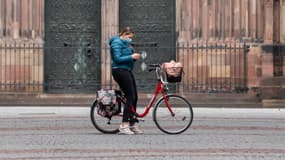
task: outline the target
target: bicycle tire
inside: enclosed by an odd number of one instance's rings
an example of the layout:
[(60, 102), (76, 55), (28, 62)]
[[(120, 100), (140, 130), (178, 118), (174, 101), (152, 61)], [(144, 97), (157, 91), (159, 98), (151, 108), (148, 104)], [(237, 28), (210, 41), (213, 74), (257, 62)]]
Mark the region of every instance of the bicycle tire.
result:
[(95, 100), (92, 105), (91, 107), (90, 114), (91, 120), (94, 127), (99, 131), (103, 133), (110, 134), (114, 134), (119, 132), (119, 125), (121, 122), (122, 117), (118, 116), (112, 116), (111, 121), (110, 119), (110, 124), (108, 124), (109, 120), (109, 118), (105, 117), (102, 116), (97, 113), (98, 106), (97, 100)]
[[(177, 95), (167, 95), (166, 97), (175, 115), (171, 115), (171, 114), (166, 105), (164, 98), (162, 97), (158, 100), (154, 107), (153, 114), (153, 119), (157, 127), (163, 132), (169, 134), (178, 134), (182, 133), (188, 129), (191, 125), (193, 120), (193, 110), (191, 105), (189, 101), (182, 97)], [(177, 124), (180, 123), (181, 121), (181, 124)]]

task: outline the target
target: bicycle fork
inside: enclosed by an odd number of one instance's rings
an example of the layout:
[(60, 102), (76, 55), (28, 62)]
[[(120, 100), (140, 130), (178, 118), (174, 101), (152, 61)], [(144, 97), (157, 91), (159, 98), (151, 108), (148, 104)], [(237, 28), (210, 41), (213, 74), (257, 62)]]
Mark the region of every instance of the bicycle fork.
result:
[(169, 111), (170, 112), (172, 117), (176, 116), (175, 115), (175, 114), (172, 109), (170, 105), (168, 100), (169, 100), (167, 96), (166, 91), (162, 88), (161, 90), (162, 96), (167, 107)]

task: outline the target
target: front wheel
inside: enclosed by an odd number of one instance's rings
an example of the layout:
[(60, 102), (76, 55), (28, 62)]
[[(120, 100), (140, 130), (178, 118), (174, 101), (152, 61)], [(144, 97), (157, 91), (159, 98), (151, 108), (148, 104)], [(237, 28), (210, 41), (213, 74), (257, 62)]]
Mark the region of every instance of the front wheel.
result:
[[(193, 112), (191, 104), (184, 98), (180, 96), (176, 95), (167, 95), (165, 100), (163, 97), (159, 99), (157, 103), (155, 104), (153, 114), (153, 119), (156, 125), (159, 129), (165, 133), (170, 134), (178, 134), (182, 133), (187, 130), (190, 126), (193, 120)], [(173, 112), (173, 115), (170, 111), (167, 106), (166, 101), (167, 101), (171, 108)]]

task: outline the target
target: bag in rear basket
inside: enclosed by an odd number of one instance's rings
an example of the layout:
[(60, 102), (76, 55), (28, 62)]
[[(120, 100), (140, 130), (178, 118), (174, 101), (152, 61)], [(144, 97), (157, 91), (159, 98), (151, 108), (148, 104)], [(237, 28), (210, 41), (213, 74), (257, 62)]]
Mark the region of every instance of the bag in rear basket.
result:
[(172, 61), (164, 63), (162, 65), (163, 70), (165, 70), (167, 78), (167, 81), (171, 83), (180, 82), (181, 82), (182, 78), (183, 68), (181, 63), (180, 62), (176, 62), (172, 60)]
[(102, 89), (98, 91), (97, 92), (97, 99), (99, 106), (97, 112), (100, 115), (104, 117), (110, 117), (117, 112), (116, 105), (116, 95), (115, 90), (106, 90)]

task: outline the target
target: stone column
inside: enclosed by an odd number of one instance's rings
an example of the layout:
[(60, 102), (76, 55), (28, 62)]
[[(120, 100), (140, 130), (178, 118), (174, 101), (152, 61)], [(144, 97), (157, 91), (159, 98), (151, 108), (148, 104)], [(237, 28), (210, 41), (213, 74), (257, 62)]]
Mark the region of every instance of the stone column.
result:
[(4, 5), (2, 0), (0, 0), (0, 38), (4, 37), (3, 36), (3, 19), (4, 13), (3, 15), (4, 7), (3, 9)]
[(191, 31), (192, 33), (192, 22), (193, 16), (191, 12), (191, 8), (192, 6), (191, 4), (192, 0), (176, 0), (176, 31), (178, 34), (178, 40), (177, 38), (178, 44), (186, 43), (190, 42), (190, 41), (192, 38)]
[[(184, 64), (188, 64), (186, 63), (190, 61), (189, 57), (191, 56), (186, 56), (190, 54), (191, 53), (186, 52), (184, 47), (188, 46), (191, 43), (193, 30), (193, 21), (192, 2), (196, 0), (176, 0), (176, 31), (178, 35), (177, 40), (177, 51), (176, 55), (178, 60)], [(184, 91), (183, 85), (181, 85), (179, 90), (182, 95)], [(185, 68), (184, 66), (186, 73), (187, 72), (189, 67), (187, 66)], [(182, 77), (186, 79), (187, 81), (186, 77)]]
[(274, 20), (273, 13), (273, 0), (265, 0), (265, 25), (264, 38), (264, 42), (267, 43), (273, 43), (273, 18)]
[(273, 18), (274, 16), (273, 23), (273, 42), (276, 43), (280, 43), (280, 17), (281, 9), (280, 0), (274, 0), (273, 9)]
[(265, 0), (265, 24), (264, 39), (264, 43), (268, 43), (262, 47), (262, 85), (261, 89), (262, 97), (260, 97), (264, 100), (269, 99), (276, 97), (276, 85), (274, 79), (274, 71), (273, 52), (273, 48), (272, 44), (273, 44), (273, 27), (274, 22), (273, 21), (274, 17), (273, 14), (273, 10), (274, 0)]
[(251, 7), (250, 12), (250, 37), (253, 39), (257, 39), (257, 35), (256, 37), (257, 33), (257, 1), (261, 1), (259, 0), (251, 0), (250, 3), (250, 9)]
[(256, 1), (257, 5), (257, 27), (258, 25), (257, 30), (257, 39), (261, 41), (262, 39), (263, 41), (264, 33), (264, 14), (265, 14), (263, 10), (263, 7), (264, 1), (258, 0)]
[(207, 40), (209, 36), (209, 13), (208, 0), (203, 0), (202, 3), (203, 3), (202, 10), (202, 34), (203, 40)]
[[(281, 44), (285, 44), (285, 0), (281, 0), (280, 3), (280, 42)], [(283, 78), (285, 74), (285, 54), (283, 54), (283, 69), (282, 67), (283, 73)]]
[(225, 10), (226, 16), (226, 20), (225, 18), (226, 24), (226, 38), (230, 40), (232, 40), (233, 36), (233, 32), (232, 31), (234, 26), (233, 23), (233, 9), (234, 5), (232, 4), (235, 2), (231, 1), (227, 1), (226, 12)]
[(222, 4), (221, 0), (217, 0), (216, 13), (217, 11), (216, 17), (217, 15), (216, 22), (216, 29), (217, 31), (216, 36), (217, 38), (221, 38), (223, 30), (222, 32), (222, 24), (221, 26), (222, 22), (222, 15), (221, 17), (222, 13), (222, 8), (223, 4)]
[(241, 36), (241, 12), (240, 0), (235, 0), (234, 3), (234, 35), (237, 39), (238, 38)]
[(192, 4), (193, 12), (192, 19), (193, 17), (192, 23), (193, 21), (192, 35), (194, 39), (200, 38), (199, 37), (200, 32), (201, 28), (200, 23), (200, 18), (201, 18), (199, 13), (200, 9), (199, 7), (200, 5), (200, 1), (194, 0)]
[(209, 39), (210, 41), (215, 39), (216, 27), (216, 13), (217, 15), (216, 5), (217, 1), (216, 0), (212, 0), (211, 3), (212, 4), (208, 4), (209, 12), (208, 11), (209, 15), (209, 25), (210, 39)]
[(242, 31), (242, 37), (245, 38), (243, 37), (248, 37), (249, 35), (249, 0), (242, 0), (242, 6), (241, 4), (242, 11), (241, 9), (242, 14), (242, 18), (241, 23), (242, 29), (241, 27)]
[(13, 0), (13, 4), (15, 4), (11, 7), (13, 7), (13, 16), (12, 29), (13, 27), (12, 32), (13, 32), (12, 36), (14, 39), (18, 39), (19, 37), (19, 20), (18, 22), (19, 16), (18, 18), (19, 14), (18, 13), (20, 9), (19, 6), (20, 4), (16, 1), (18, 0)]
[(34, 29), (33, 24), (36, 19), (35, 20), (36, 16), (33, 16), (33, 12), (36, 10), (33, 8), (33, 2), (34, 1), (30, 0), (28, 2), (28, 10), (29, 8), (28, 15), (28, 38), (29, 38), (33, 39), (34, 37)]
[(281, 6), (280, 21), (280, 30), (281, 28), (280, 33), (280, 41), (281, 43), (285, 43), (285, 0), (281, 0)]
[(227, 36), (226, 35), (227, 32), (226, 31), (227, 28), (226, 23), (227, 19), (226, 21), (227, 14), (226, 16), (226, 9), (228, 6), (227, 7), (227, 2), (224, 0), (222, 0), (221, 3), (220, 9), (221, 15), (221, 27), (220, 25), (221, 29), (221, 37), (224, 39), (226, 39)]
[(27, 24), (26, 26), (27, 22), (27, 10), (26, 3), (27, 5), (27, 0), (21, 0), (20, 5), (21, 3), (20, 7), (21, 9), (20, 18), (21, 16), (20, 20), (21, 19), (20, 23), (20, 27), (21, 29), (20, 34), (21, 38), (22, 38), (26, 36)]
[(274, 88), (271, 87), (275, 85), (274, 82), (274, 77), (273, 72), (274, 74), (273, 61), (273, 46), (271, 45), (264, 45), (266, 46), (262, 46), (262, 83), (262, 98), (265, 99), (270, 99), (274, 94)]
[(39, 4), (38, 3), (39, 9), (39, 13), (43, 13), (40, 15), (39, 16), (39, 36), (40, 38), (44, 37), (44, 30), (45, 22), (44, 15), (45, 9), (44, 11), (45, 4), (44, 6), (45, 0), (42, 0), (38, 2)]
[(12, 15), (11, 17), (12, 13), (12, 2), (7, 0), (6, 0), (5, 5), (6, 3), (6, 11), (4, 15), (6, 19), (5, 24), (6, 31), (6, 35), (4, 36), (8, 37), (11, 37), (12, 27)]
[(109, 86), (112, 81), (111, 68), (110, 69), (111, 63), (111, 61), (109, 47), (108, 42), (111, 36), (116, 35), (119, 33), (119, 1), (117, 0), (101, 0), (101, 31), (102, 29), (101, 34), (101, 63), (102, 73), (101, 77), (102, 82), (102, 86)]
[[(251, 45), (250, 50), (247, 55), (247, 68), (248, 68), (247, 72), (248, 82), (247, 82), (249, 90), (249, 94), (251, 95), (255, 95), (259, 94), (260, 83), (261, 77), (261, 68), (262, 70), (261, 61), (262, 61), (261, 56), (261, 51), (262, 53), (260, 46), (252, 46)], [(269, 66), (264, 66), (265, 68)]]

